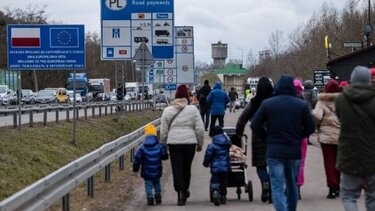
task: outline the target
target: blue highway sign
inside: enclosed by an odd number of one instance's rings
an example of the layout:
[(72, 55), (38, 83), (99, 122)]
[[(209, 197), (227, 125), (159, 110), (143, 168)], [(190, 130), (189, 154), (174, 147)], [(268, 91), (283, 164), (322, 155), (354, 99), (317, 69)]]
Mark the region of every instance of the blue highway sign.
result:
[(10, 24), (7, 29), (8, 31), (8, 46), (7, 50), (8, 56), (8, 69), (15, 70), (54, 70), (85, 69), (85, 42), (84, 25), (48, 25)]
[(101, 60), (131, 60), (134, 56), (136, 51), (143, 42), (147, 45), (155, 59), (166, 59), (174, 57), (174, 0), (101, 0)]

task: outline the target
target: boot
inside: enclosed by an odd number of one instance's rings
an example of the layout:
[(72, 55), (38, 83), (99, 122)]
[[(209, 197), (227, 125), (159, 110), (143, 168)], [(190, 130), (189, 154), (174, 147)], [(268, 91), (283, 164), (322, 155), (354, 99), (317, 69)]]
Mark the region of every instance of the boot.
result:
[(220, 203), (222, 204), (226, 204), (227, 199), (226, 196), (221, 196), (220, 199)]
[(268, 201), (270, 197), (269, 196), (269, 184), (268, 182), (264, 182), (263, 184), (262, 182), (262, 190), (261, 197), (261, 201), (264, 202)]
[(155, 200), (156, 204), (161, 204), (162, 200), (161, 198), (161, 194), (160, 193), (156, 193), (155, 196)]
[(186, 201), (186, 198), (185, 191), (178, 191), (178, 199), (177, 204), (178, 206), (182, 206), (185, 205)]
[(335, 189), (336, 196), (339, 197), (340, 195), (340, 187), (339, 187)]
[(214, 205), (216, 206), (220, 206), (220, 193), (219, 195), (218, 191), (214, 190), (216, 191), (213, 191), (212, 196)]
[(336, 190), (335, 188), (329, 188), (329, 192), (326, 198), (329, 199), (335, 199), (337, 197)]
[(154, 205), (154, 198), (147, 198), (147, 205), (152, 206), (150, 205)]
[(186, 198), (189, 198), (190, 196), (190, 191), (188, 190), (186, 190), (185, 193)]

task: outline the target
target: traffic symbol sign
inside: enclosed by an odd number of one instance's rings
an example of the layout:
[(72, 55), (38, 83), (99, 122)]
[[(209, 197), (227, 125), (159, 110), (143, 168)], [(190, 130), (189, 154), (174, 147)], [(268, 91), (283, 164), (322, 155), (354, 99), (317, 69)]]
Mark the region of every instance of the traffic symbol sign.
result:
[(168, 64), (172, 64), (173, 62), (173, 60), (167, 60)]
[(136, 60), (137, 65), (150, 65), (155, 63), (154, 58), (150, 51), (145, 42), (142, 42), (142, 43), (136, 52), (133, 58), (133, 60)]
[(188, 47), (186, 46), (182, 46), (181, 50), (183, 51), (181, 52), (187, 52), (188, 51)]
[(168, 69), (167, 72), (168, 75), (173, 75), (173, 69)]
[(187, 70), (189, 69), (187, 65), (183, 65), (182, 68), (183, 71), (185, 72), (189, 71)]
[(167, 82), (172, 83), (173, 82), (173, 78), (174, 77), (170, 76), (167, 78)]
[(184, 45), (187, 45), (187, 39), (182, 39), (181, 43)]

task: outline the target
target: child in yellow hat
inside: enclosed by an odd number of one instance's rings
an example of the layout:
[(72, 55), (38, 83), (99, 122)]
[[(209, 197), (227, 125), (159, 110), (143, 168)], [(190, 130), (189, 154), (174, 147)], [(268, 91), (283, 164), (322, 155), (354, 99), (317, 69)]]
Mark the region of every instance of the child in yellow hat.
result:
[[(157, 130), (153, 124), (149, 124), (145, 126), (144, 133), (146, 136), (144, 141), (139, 147), (136, 152), (133, 161), (133, 171), (138, 172), (141, 166), (141, 177), (144, 178), (145, 183), (145, 187), (147, 198), (147, 205), (154, 205), (154, 199), (157, 204), (161, 204), (161, 194), (160, 179), (162, 175), (162, 160), (167, 160), (168, 156), (167, 151), (164, 145), (160, 144), (157, 138)], [(153, 188), (155, 193), (153, 196)]]

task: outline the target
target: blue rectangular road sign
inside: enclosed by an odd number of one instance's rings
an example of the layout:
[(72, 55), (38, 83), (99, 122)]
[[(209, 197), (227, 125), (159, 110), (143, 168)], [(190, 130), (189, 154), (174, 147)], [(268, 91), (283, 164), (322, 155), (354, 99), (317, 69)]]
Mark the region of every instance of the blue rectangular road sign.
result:
[(164, 90), (176, 90), (177, 86), (177, 84), (164, 84)]
[(7, 29), (8, 33), (7, 37), (8, 41), (7, 51), (8, 55), (8, 69), (15, 70), (58, 70), (81, 69), (85, 69), (85, 40), (84, 25), (50, 25), (38, 24), (34, 25), (28, 24), (10, 24)]
[(135, 52), (143, 42), (147, 45), (155, 59), (169, 59), (174, 57), (174, 0), (101, 0), (101, 60), (131, 60), (135, 54)]

